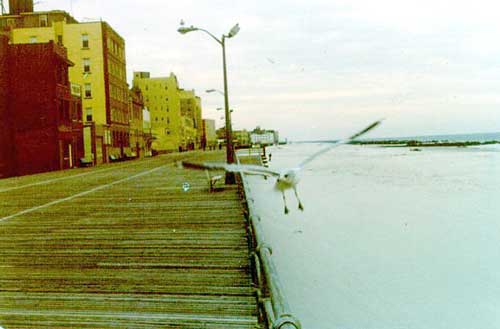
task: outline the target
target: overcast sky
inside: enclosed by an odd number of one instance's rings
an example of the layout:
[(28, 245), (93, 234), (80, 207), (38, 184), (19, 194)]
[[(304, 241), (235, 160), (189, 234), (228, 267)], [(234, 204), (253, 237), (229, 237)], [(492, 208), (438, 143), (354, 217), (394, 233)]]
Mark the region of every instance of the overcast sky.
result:
[(152, 0), (41, 0), (35, 10), (63, 9), (79, 20), (103, 19), (125, 38), (129, 82), (133, 71), (150, 71), (153, 76), (165, 76), (172, 72), (176, 74), (183, 89), (194, 89), (202, 97), (204, 117), (213, 118), (221, 125), (220, 114), (215, 109), (224, 105), (221, 95), (203, 93), (207, 88), (223, 89), (220, 46), (202, 32), (180, 35), (176, 31), (182, 18), (187, 24), (204, 28), (219, 36), (227, 32), (236, 23), (240, 24), (241, 32), (227, 43), (229, 91), (235, 129), (251, 129), (257, 126), (279, 130), (282, 137), (297, 140), (338, 138), (350, 133), (380, 118), (386, 118), (384, 124), (370, 136), (406, 136), (457, 133), (500, 132), (500, 5), (499, 1), (381, 0), (376, 1), (346, 0), (246, 0), (178, 1)]

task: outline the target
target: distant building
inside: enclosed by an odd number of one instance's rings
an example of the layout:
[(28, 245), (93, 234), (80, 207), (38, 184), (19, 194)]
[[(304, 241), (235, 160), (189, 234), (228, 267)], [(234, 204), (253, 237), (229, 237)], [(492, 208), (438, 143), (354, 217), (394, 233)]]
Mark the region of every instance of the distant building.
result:
[(201, 102), (200, 98), (196, 96), (194, 90), (186, 90), (180, 89), (179, 92), (180, 97), (181, 113), (183, 117), (182, 124), (182, 148), (191, 150), (201, 148), (201, 138), (203, 131), (201, 115)]
[[(232, 135), (233, 145), (236, 147), (246, 147), (250, 146), (251, 143), (250, 134), (247, 130), (234, 130), (232, 131)], [(221, 127), (216, 131), (217, 135), (217, 138), (224, 143), (225, 143), (226, 137), (226, 132), (225, 127)]]
[[(81, 100), (72, 89), (68, 79), (68, 69), (72, 64), (67, 57), (66, 49), (52, 42), (32, 44), (8, 44), (8, 39), (0, 34), (0, 177), (29, 174), (77, 167), (83, 154), (83, 145)], [(77, 86), (72, 87), (77, 90)]]
[(130, 143), (132, 150), (131, 154), (127, 154), (127, 156), (140, 158), (144, 157), (146, 149), (146, 140), (147, 138), (144, 133), (143, 124), (143, 117), (144, 103), (142, 94), (139, 88), (133, 88), (129, 90), (129, 108), (130, 117), (129, 121), (130, 125)]
[(265, 132), (263, 133), (251, 133), (250, 135), (251, 143), (253, 144), (270, 145), (274, 144), (274, 134), (271, 132)]
[(96, 163), (107, 162), (110, 155), (121, 156), (130, 151), (135, 147), (130, 145), (128, 90), (126, 79), (125, 40), (104, 21), (80, 23), (67, 13), (62, 11), (33, 12), (33, 1), (21, 0), (10, 0), (10, 14), (0, 16), (0, 30), (5, 32), (9, 36), (11, 44), (44, 43), (52, 41), (65, 46), (68, 52), (68, 58), (75, 64), (70, 70), (69, 75), (70, 81), (82, 86), (83, 101), (82, 101), (85, 143), (85, 158)]
[(215, 120), (209, 119), (203, 119), (203, 127), (202, 142), (202, 146), (203, 148), (214, 149), (217, 145), (217, 138), (215, 126)]
[(233, 139), (235, 147), (247, 147), (251, 145), (250, 133), (246, 130), (236, 130), (232, 132), (233, 134)]
[(182, 150), (193, 149), (201, 147), (201, 138), (203, 131), (201, 102), (200, 98), (195, 95), (194, 91), (180, 89), (178, 84), (177, 77), (172, 73), (167, 77), (163, 77), (151, 78), (149, 72), (134, 72), (133, 86), (140, 89), (143, 95), (145, 105), (149, 110), (151, 118), (152, 145), (152, 149), (161, 152), (166, 152)]
[(251, 143), (254, 144), (258, 144), (271, 145), (276, 144), (276, 146), (279, 142), (279, 134), (277, 131), (273, 130), (269, 130), (261, 129), (260, 127), (256, 127), (251, 133), (250, 135)]

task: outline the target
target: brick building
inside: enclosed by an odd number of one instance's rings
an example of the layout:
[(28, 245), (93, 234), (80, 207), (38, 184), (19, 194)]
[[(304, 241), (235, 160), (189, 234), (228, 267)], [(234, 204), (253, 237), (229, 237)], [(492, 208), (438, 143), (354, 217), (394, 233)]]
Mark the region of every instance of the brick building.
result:
[(67, 48), (69, 60), (74, 63), (69, 72), (70, 81), (82, 86), (82, 105), (84, 126), (84, 160), (98, 164), (107, 162), (112, 158), (120, 158), (129, 153), (134, 152), (136, 145), (131, 145), (130, 127), (129, 122), (128, 87), (126, 77), (125, 41), (110, 25), (103, 21), (87, 22), (79, 22), (67, 12), (58, 10), (35, 12), (32, 0), (9, 0), (9, 14), (0, 16), (0, 33), (9, 36), (11, 44), (43, 43), (53, 41)]
[(78, 159), (83, 157), (83, 140), (81, 115), (81, 99), (72, 95), (68, 75), (68, 69), (72, 64), (67, 57), (66, 49), (52, 42), (32, 44), (9, 44), (6, 37), (0, 35), (0, 96), (0, 139), (0, 177), (31, 174), (74, 167), (78, 165)]

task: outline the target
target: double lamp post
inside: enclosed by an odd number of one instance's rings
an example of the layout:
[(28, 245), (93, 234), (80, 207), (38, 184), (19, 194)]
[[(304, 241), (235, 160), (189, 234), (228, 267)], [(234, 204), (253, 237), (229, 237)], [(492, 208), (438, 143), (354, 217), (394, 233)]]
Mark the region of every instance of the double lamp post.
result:
[[(226, 60), (225, 43), (226, 39), (234, 37), (239, 31), (239, 25), (237, 24), (232, 28), (227, 35), (223, 35), (220, 39), (216, 37), (211, 33), (204, 29), (192, 26), (188, 27), (183, 26), (183, 22), (177, 31), (182, 34), (184, 34), (195, 31), (201, 31), (206, 33), (218, 43), (222, 47), (223, 65), (224, 90), (223, 94), (224, 98), (225, 112), (225, 121), (226, 143), (226, 159), (227, 163), (235, 163), (235, 156), (232, 135), (231, 121), (228, 94), (227, 75)], [(226, 172), (225, 179), (225, 184), (235, 184), (235, 178), (234, 173)]]

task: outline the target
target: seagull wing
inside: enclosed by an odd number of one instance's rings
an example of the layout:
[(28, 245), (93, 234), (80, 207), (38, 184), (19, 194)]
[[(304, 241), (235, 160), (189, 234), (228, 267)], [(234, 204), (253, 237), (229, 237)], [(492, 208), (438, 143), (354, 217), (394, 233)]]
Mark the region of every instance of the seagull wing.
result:
[(208, 170), (223, 170), (231, 172), (236, 172), (248, 174), (279, 177), (280, 173), (261, 166), (253, 165), (232, 164), (212, 162), (207, 162), (199, 164), (183, 161), (181, 163), (182, 167), (187, 169)]
[(341, 145), (346, 144), (351, 142), (370, 131), (376, 127), (381, 124), (382, 120), (378, 120), (367, 127), (361, 131), (353, 135), (348, 138), (337, 141), (323, 148), (317, 152), (313, 154), (304, 160), (299, 164), (298, 168), (302, 168), (306, 165), (311, 162), (316, 158), (332, 149), (333, 148)]

